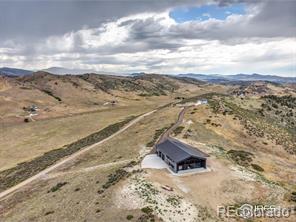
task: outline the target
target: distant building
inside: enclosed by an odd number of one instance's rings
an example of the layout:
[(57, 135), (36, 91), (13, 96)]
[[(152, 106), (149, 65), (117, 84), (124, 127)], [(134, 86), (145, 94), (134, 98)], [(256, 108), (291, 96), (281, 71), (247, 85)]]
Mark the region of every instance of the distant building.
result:
[(179, 171), (198, 168), (206, 168), (206, 162), (208, 155), (204, 153), (196, 148), (181, 142), (177, 140), (172, 138), (168, 138), (168, 139), (161, 143), (156, 145), (156, 149), (157, 155), (165, 161), (171, 169), (173, 171), (176, 173)]
[(197, 105), (207, 104), (208, 102), (208, 100), (206, 99), (201, 99), (197, 100), (196, 106)]
[(201, 99), (201, 103), (203, 104), (207, 104), (208, 102), (208, 100), (206, 99)]
[(33, 104), (32, 106), (31, 104), (30, 111), (33, 112), (34, 112), (38, 110), (38, 107), (37, 106)]

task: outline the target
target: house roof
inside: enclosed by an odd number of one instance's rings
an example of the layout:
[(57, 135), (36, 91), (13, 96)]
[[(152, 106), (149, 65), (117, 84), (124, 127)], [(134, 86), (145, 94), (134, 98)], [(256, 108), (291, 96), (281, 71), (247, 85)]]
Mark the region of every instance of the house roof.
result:
[(201, 159), (204, 159), (209, 156), (208, 155), (194, 147), (187, 144), (181, 142), (177, 140), (172, 138), (168, 138), (163, 142), (159, 144), (156, 145), (156, 149), (160, 151), (168, 156), (174, 161), (177, 163), (186, 159), (193, 156)]

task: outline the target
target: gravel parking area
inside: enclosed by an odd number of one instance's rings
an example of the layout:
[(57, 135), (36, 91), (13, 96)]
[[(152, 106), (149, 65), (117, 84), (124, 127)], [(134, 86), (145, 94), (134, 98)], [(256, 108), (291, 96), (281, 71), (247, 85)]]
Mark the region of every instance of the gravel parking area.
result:
[(150, 155), (146, 155), (142, 161), (141, 166), (141, 168), (160, 169), (163, 169), (168, 168), (167, 164), (160, 158), (155, 154), (148, 154)]

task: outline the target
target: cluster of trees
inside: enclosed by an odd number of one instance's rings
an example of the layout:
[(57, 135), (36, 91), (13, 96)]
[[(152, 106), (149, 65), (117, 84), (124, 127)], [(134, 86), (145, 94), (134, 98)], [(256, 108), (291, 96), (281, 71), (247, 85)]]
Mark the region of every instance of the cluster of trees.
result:
[(261, 97), (264, 98), (267, 102), (271, 104), (271, 106), (275, 108), (276, 110), (278, 107), (278, 105), (285, 106), (291, 109), (295, 109), (296, 107), (296, 98), (291, 96), (292, 95), (284, 96), (269, 95)]

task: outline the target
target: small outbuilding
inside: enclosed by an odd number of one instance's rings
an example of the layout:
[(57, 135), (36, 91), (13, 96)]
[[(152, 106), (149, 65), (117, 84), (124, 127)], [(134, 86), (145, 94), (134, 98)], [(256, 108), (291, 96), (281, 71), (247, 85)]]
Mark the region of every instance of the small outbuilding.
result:
[(185, 170), (199, 168), (206, 168), (206, 162), (208, 155), (198, 149), (187, 144), (183, 143), (178, 140), (171, 138), (169, 138), (164, 141), (156, 145), (156, 152), (159, 157), (168, 164), (172, 171), (176, 173), (181, 170)]
[(209, 103), (208, 102), (208, 100), (206, 99), (199, 99), (201, 100), (197, 100), (196, 105), (201, 105)]

